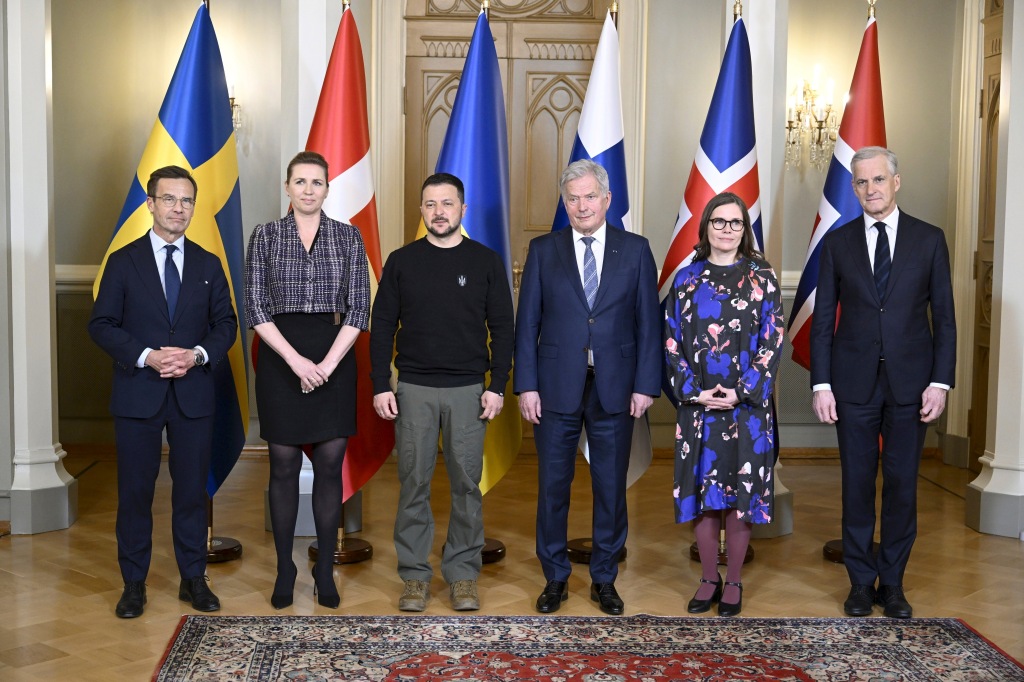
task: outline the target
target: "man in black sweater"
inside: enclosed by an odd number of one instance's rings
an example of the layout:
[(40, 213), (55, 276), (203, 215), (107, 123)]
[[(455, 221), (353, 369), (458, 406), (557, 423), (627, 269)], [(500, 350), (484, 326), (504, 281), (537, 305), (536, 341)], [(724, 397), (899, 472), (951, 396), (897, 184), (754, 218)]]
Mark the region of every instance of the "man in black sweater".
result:
[[(398, 608), (407, 611), (425, 610), (433, 571), (429, 559), (435, 529), (429, 496), (440, 431), (451, 490), (451, 513), (440, 573), (449, 585), (454, 610), (476, 610), (480, 607), (476, 581), (480, 568), (484, 538), (481, 490), (483, 446), (487, 423), (500, 413), (512, 362), (514, 331), (514, 312), (508, 278), (498, 253), (463, 236), (460, 224), (465, 211), (463, 183), (453, 175), (441, 172), (426, 179), (421, 190), (421, 211), (428, 235), (393, 252), (387, 259), (372, 310), (370, 348), (375, 411), (385, 419), (396, 420), (396, 440), (401, 488), (394, 532), (399, 574), (405, 584)], [(390, 381), (393, 349), (398, 376), (397, 389), (393, 392)]]

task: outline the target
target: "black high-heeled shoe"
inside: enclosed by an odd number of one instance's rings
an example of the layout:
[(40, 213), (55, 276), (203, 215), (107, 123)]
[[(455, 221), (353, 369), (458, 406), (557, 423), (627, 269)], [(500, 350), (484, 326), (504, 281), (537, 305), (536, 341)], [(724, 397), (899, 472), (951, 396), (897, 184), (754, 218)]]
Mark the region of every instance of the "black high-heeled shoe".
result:
[(321, 589), (321, 583), (316, 574), (316, 565), (311, 569), (311, 573), (314, 580), (314, 595), (317, 599), (318, 604), (328, 608), (335, 609), (339, 607), (340, 603), (340, 596), (334, 581), (333, 570), (333, 562), (330, 565), (330, 580)]
[(277, 575), (273, 592), (270, 601), (274, 609), (282, 609), (290, 606), (293, 602), (293, 597), (294, 585), (297, 575), (297, 568), (293, 562), (291, 565), (290, 577), (287, 573), (283, 574), (279, 571)]
[(699, 582), (716, 585), (715, 589), (712, 595), (709, 599), (697, 599), (696, 595), (689, 601), (687, 609), (689, 613), (703, 613), (709, 611), (713, 604), (720, 601), (723, 589), (723, 581), (720, 574), (716, 582), (702, 578)]
[(739, 588), (740, 596), (736, 603), (729, 603), (722, 601), (719, 602), (719, 609), (718, 607), (719, 616), (726, 617), (736, 616), (740, 614), (742, 607), (742, 596), (743, 586), (741, 582), (736, 582), (726, 581), (724, 585), (729, 585)]

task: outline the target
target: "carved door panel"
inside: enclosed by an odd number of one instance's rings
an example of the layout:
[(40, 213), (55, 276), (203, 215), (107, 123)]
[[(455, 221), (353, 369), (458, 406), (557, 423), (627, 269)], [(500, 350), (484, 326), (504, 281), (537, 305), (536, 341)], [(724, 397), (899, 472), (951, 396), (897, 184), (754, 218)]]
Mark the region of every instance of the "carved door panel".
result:
[[(550, 230), (558, 196), (557, 180), (569, 157), (607, 3), (590, 0), (491, 0), (490, 22), (503, 79), (509, 137), (511, 210), (511, 258), (522, 266), (529, 239)], [(419, 218), (419, 188), (423, 179), (433, 171), (444, 137), (479, 7), (477, 0), (409, 0), (407, 7), (405, 226), (406, 242), (414, 237)]]
[(987, 403), (989, 392), (989, 368), (992, 312), (993, 268), (994, 261), (996, 178), (997, 173), (1002, 19), (1001, 3), (990, 1), (988, 10), (992, 13), (984, 21), (984, 39), (982, 136), (980, 157), (978, 238), (975, 256), (976, 290), (971, 404), (969, 422), (970, 449), (969, 466), (972, 471), (980, 472), (981, 466), (979, 459), (986, 449)]

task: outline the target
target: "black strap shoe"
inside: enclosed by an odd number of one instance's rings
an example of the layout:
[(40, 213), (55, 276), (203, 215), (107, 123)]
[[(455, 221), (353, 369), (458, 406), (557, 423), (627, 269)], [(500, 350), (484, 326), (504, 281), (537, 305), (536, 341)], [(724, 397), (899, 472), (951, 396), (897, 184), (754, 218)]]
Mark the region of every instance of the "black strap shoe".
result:
[(624, 610), (624, 604), (617, 592), (613, 583), (593, 583), (591, 587), (591, 599), (599, 604), (600, 609), (605, 613), (611, 615), (621, 615)]
[(567, 582), (551, 580), (546, 583), (545, 588), (537, 600), (536, 605), (537, 611), (541, 613), (552, 613), (558, 611), (562, 602), (568, 599)]
[(851, 586), (850, 592), (844, 604), (844, 611), (848, 616), (857, 617), (861, 617), (870, 615), (876, 598), (876, 593), (873, 585), (855, 585)]
[(689, 613), (703, 613), (709, 611), (712, 605), (721, 599), (723, 588), (723, 583), (722, 578), (719, 574), (717, 582), (701, 578), (700, 582), (710, 584), (716, 585), (715, 589), (712, 595), (709, 599), (697, 599), (696, 595), (689, 601), (687, 609)]
[(883, 606), (883, 611), (885, 616), (891, 618), (899, 618), (904, 619), (911, 618), (913, 614), (911, 606), (906, 599), (901, 586), (896, 586), (880, 585), (876, 597), (876, 603)]
[(204, 576), (200, 576), (187, 579), (182, 579), (179, 588), (179, 599), (183, 601), (189, 601), (195, 610), (205, 612), (216, 611), (220, 609), (220, 602), (207, 585), (208, 577)]
[(122, 594), (116, 606), (115, 611), (116, 616), (120, 618), (136, 618), (143, 614), (146, 601), (146, 587), (144, 582), (139, 581), (137, 582), (126, 582), (124, 586)]
[(726, 617), (731, 617), (739, 615), (742, 609), (742, 596), (743, 588), (742, 583), (738, 582), (725, 581), (725, 585), (733, 586), (738, 588), (740, 593), (738, 601), (734, 603), (729, 603), (724, 601), (720, 601), (718, 607), (719, 616)]

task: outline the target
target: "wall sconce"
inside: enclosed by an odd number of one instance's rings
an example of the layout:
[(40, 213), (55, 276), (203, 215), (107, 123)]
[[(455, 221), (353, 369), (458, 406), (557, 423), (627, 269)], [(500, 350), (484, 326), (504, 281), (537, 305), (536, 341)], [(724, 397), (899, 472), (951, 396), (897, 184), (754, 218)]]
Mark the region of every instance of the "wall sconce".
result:
[(820, 67), (815, 65), (815, 75), (813, 81), (803, 80), (800, 88), (790, 97), (787, 110), (785, 163), (787, 168), (800, 168), (806, 147), (810, 165), (819, 171), (824, 171), (829, 165), (838, 135), (839, 117), (833, 103), (834, 83), (833, 79), (828, 79), (825, 92), (821, 92), (818, 86)]
[(231, 112), (232, 124), (233, 130), (237, 131), (241, 129), (242, 125), (241, 112), (241, 108), (235, 97), (234, 87), (233, 85), (229, 87), (229, 104)]

